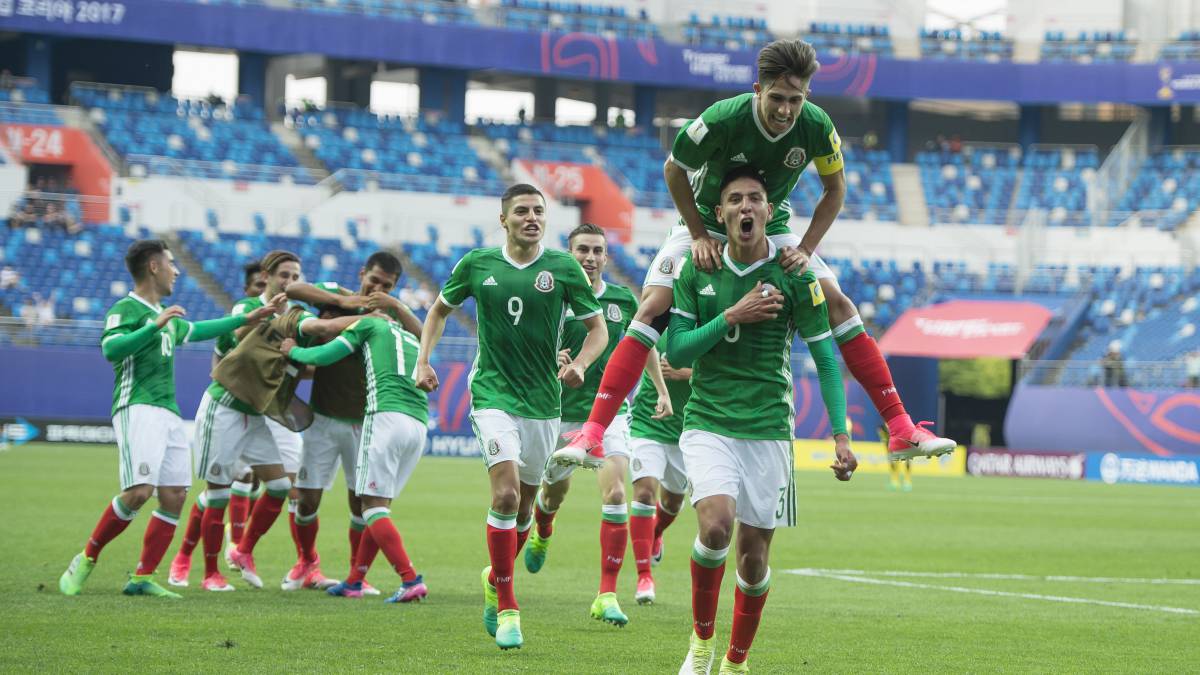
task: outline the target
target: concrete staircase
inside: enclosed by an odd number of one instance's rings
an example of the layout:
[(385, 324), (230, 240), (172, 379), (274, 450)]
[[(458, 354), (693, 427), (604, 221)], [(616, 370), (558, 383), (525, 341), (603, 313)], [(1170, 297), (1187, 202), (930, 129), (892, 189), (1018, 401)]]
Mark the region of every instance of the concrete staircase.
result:
[(231, 308), (237, 299), (229, 295), (218, 281), (205, 271), (202, 264), (190, 252), (176, 232), (168, 231), (163, 236), (175, 256), (175, 260), (180, 267), (199, 284), (202, 289), (221, 307)]
[(312, 152), (305, 144), (303, 138), (293, 129), (286, 126), (281, 122), (274, 122), (270, 124), (272, 131), (296, 157), (300, 164), (310, 170), (317, 182), (331, 175), (327, 168)]
[(892, 164), (893, 181), (897, 202), (898, 216), (902, 225), (916, 227), (925, 227), (932, 223), (921, 181), (919, 169), (915, 164), (907, 163)]

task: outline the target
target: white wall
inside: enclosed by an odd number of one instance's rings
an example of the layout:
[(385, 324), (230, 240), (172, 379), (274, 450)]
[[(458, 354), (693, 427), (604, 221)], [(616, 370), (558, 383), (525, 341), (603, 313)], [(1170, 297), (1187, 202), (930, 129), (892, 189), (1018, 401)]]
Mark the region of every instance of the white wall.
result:
[(9, 158), (6, 163), (0, 165), (0, 214), (6, 217), (11, 213), (13, 204), (22, 197), (27, 181), (27, 168), (22, 164), (16, 163)]

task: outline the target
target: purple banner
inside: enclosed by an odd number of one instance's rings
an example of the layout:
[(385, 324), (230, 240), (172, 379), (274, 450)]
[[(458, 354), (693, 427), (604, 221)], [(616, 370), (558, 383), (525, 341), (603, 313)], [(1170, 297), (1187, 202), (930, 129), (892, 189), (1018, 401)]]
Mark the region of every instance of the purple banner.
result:
[(972, 448), (968, 450), (967, 471), (972, 475), (1080, 480), (1084, 479), (1087, 459), (1086, 453), (1012, 451), (1004, 449), (978, 449)]
[[(537, 33), (488, 27), (408, 22), (362, 15), (154, 0), (95, 2), (88, 0), (0, 0), (0, 30), (227, 48), (275, 54), (317, 53), (340, 58), (477, 70), (487, 70), (662, 86), (747, 91), (755, 78), (755, 52), (703, 49), (646, 40), (621, 40), (583, 33)], [(999, 100), (1027, 103), (1076, 102), (1123, 102), (1158, 105), (1200, 101), (1200, 63), (1142, 64), (1030, 64), (880, 59), (870, 54), (826, 58), (812, 86), (818, 96), (847, 96), (898, 99), (928, 98)]]
[(1005, 422), (1005, 437), (1010, 447), (1035, 448), (1066, 452), (1085, 451), (1137, 453), (1166, 457), (1178, 455), (1200, 455), (1200, 392), (1185, 390), (1148, 391), (1128, 389), (1050, 387), (1019, 385), (1013, 395)]

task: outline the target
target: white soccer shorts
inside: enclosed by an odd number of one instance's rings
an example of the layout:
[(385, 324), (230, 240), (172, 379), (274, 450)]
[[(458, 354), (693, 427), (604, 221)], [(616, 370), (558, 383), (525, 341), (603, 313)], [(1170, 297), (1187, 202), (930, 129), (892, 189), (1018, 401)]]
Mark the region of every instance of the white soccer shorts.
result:
[(245, 414), (219, 403), (205, 392), (196, 415), (193, 443), (195, 468), (197, 477), (218, 485), (230, 485), (237, 477), (237, 466), (240, 459), (251, 467), (283, 463), (273, 437), (264, 416)]
[[(670, 232), (666, 240), (655, 257), (647, 273), (643, 286), (660, 286), (672, 288), (679, 271), (680, 264), (684, 255), (691, 250), (693, 239), (686, 226), (676, 225)], [(819, 256), (815, 254), (810, 258), (809, 268), (817, 279), (835, 279), (833, 273)], [(797, 247), (802, 238), (791, 232), (768, 237), (778, 247)], [(723, 242), (727, 239), (724, 234), (709, 232), (713, 237)]]
[(790, 440), (752, 440), (736, 439), (700, 430), (687, 430), (681, 436), (680, 443), (688, 478), (692, 486), (691, 504), (716, 495), (731, 496), (735, 501), (738, 521), (761, 529), (774, 529), (779, 526), (788, 527), (795, 525), (795, 498), (793, 453)]
[(423, 453), (427, 435), (427, 426), (416, 419), (403, 413), (393, 412), (377, 412), (366, 417), (363, 426), (357, 468), (356, 494), (394, 499), (404, 487)]
[[(629, 423), (629, 417), (623, 414), (615, 417), (605, 432), (602, 440), (605, 456), (623, 456), (631, 460)], [(548, 484), (553, 485), (571, 476), (577, 467), (573, 466), (562, 466), (553, 462), (547, 461), (543, 479)], [(583, 423), (571, 422), (561, 422), (559, 426), (559, 435), (577, 431), (583, 427)]]
[(271, 418), (264, 416), (265, 423), (272, 436), (286, 474), (296, 475), (299, 469), (303, 450), (303, 441), (301, 433), (290, 430)]
[(634, 483), (643, 478), (652, 478), (658, 481), (666, 491), (681, 495), (686, 493), (688, 480), (682, 453), (679, 445), (634, 437), (631, 441), (633, 459), (631, 463), (631, 478)]
[(313, 423), (304, 433), (303, 451), (296, 483), (297, 488), (330, 490), (340, 463), (343, 470), (347, 488), (354, 491), (356, 484), (356, 467), (359, 448), (362, 436), (362, 425), (352, 423), (314, 413)]
[(142, 404), (133, 404), (119, 410), (112, 420), (119, 452), (119, 478), (122, 491), (141, 484), (175, 487), (191, 485), (188, 442), (182, 419), (173, 411), (157, 406)]
[(505, 461), (517, 462), (520, 482), (527, 485), (539, 485), (550, 454), (555, 450), (560, 422), (559, 418), (545, 419), (533, 419), (520, 417), (497, 409), (472, 410), (470, 417), (485, 463), (488, 468)]

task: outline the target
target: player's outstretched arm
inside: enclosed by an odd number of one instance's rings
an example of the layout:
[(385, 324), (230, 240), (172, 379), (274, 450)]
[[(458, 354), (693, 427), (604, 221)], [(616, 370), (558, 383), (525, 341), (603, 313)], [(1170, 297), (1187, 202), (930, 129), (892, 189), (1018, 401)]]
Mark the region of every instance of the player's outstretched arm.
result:
[(422, 323), (411, 310), (411, 309), (398, 298), (380, 291), (376, 291), (367, 297), (367, 308), (376, 311), (383, 311), (400, 324), (405, 331), (419, 337), (422, 330)]
[[(102, 353), (109, 362), (118, 362), (135, 353), (154, 340), (159, 332), (174, 318), (182, 318), (186, 313), (183, 308), (177, 305), (172, 305), (161, 312), (153, 322), (149, 322), (136, 330), (125, 333), (114, 333), (104, 336), (101, 341)], [(118, 327), (114, 330), (122, 330)]]
[(582, 386), (587, 368), (596, 360), (606, 347), (608, 342), (608, 335), (606, 323), (600, 314), (595, 314), (581, 320), (588, 331), (578, 355), (569, 363), (561, 367), (557, 377), (570, 387), (575, 388)]
[[(832, 174), (819, 176), (823, 187), (822, 193), (815, 207), (809, 226), (801, 240), (800, 247), (805, 256), (811, 256), (839, 214), (843, 206), (846, 194), (846, 186), (844, 172), (840, 170)], [(803, 268), (797, 273), (803, 273)]]
[(654, 414), (651, 419), (662, 419), (673, 416), (674, 412), (660, 362), (661, 356), (656, 348), (652, 348), (648, 355), (644, 370), (648, 373), (656, 391), (657, 397)]
[(850, 439), (846, 423), (846, 402), (841, 371), (837, 361), (832, 337), (827, 336), (822, 339), (806, 343), (817, 367), (821, 395), (828, 414), (835, 442), (835, 462), (830, 466), (838, 480), (848, 481), (857, 467), (857, 461), (850, 447)]
[(286, 357), (294, 361), (308, 365), (321, 366), (326, 366), (336, 362), (353, 353), (354, 349), (350, 342), (344, 338), (340, 337), (330, 342), (319, 346), (308, 348), (299, 347), (293, 339), (286, 339), (281, 343), (280, 350)]
[(364, 317), (360, 315), (349, 315), (330, 319), (310, 318), (301, 322), (300, 329), (303, 335), (322, 339), (333, 338)]
[[(260, 322), (274, 315), (283, 305), (286, 299), (282, 293), (271, 299), (270, 303), (245, 314), (233, 315), (211, 320), (192, 323), (191, 329), (185, 338), (184, 342), (196, 342), (214, 339), (230, 332), (256, 325)], [(239, 339), (245, 334), (239, 334)]]
[(336, 293), (321, 288), (312, 284), (300, 282), (290, 284), (286, 290), (287, 298), (303, 302), (316, 307), (328, 305), (335, 306), (348, 311), (356, 311), (366, 307), (368, 298), (341, 292)]
[(430, 364), (430, 358), (434, 349), (439, 342), (444, 332), (446, 321), (455, 308), (445, 303), (440, 295), (430, 309), (426, 318), (420, 334), (420, 345), (414, 377), (418, 387), (425, 391), (430, 392), (436, 390), (439, 385), (436, 373)]

